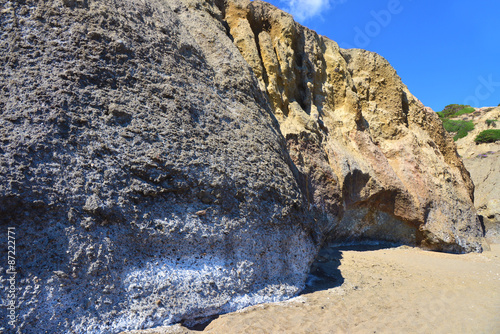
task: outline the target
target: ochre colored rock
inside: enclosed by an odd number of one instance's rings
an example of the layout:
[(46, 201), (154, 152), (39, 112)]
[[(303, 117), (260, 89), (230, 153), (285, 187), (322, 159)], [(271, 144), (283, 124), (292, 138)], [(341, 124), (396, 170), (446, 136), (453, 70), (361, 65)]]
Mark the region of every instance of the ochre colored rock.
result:
[(224, 13), (236, 45), (253, 70), (267, 95), (288, 145), (290, 155), (300, 173), (300, 182), (308, 203), (316, 218), (316, 223), (323, 236), (330, 240), (370, 238), (410, 243), (433, 249), (462, 252), (480, 250), (481, 228), (472, 202), (474, 187), (452, 141), (435, 113), (427, 109), (408, 90), (395, 71), (385, 59), (375, 53), (357, 49), (341, 50), (336, 43), (294, 22), (291, 16), (262, 1), (226, 1)]
[(455, 119), (470, 121), (474, 122), (474, 130), (470, 131), (467, 136), (457, 140), (457, 148), (460, 155), (462, 156), (464, 164), (469, 172), (475, 185), (474, 202), (476, 208), (484, 226), (486, 239), (491, 242), (500, 243), (500, 142), (486, 143), (477, 144), (474, 140), (479, 133), (488, 129), (500, 129), (500, 107), (492, 108), (476, 108), (474, 113), (461, 115)]

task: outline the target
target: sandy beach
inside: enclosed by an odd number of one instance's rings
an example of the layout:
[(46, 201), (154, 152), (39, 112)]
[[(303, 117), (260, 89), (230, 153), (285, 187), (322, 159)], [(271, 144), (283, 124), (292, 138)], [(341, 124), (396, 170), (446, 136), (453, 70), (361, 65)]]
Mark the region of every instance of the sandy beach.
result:
[(378, 246), (340, 246), (323, 249), (313, 267), (314, 276), (310, 276), (308, 290), (304, 294), (285, 302), (253, 306), (234, 313), (222, 315), (212, 321), (204, 328), (188, 329), (180, 325), (144, 331), (134, 331), (129, 333), (287, 333), (500, 333), (500, 245), (494, 243), (489, 251), (460, 255), (432, 252), (405, 246), (386, 248)]

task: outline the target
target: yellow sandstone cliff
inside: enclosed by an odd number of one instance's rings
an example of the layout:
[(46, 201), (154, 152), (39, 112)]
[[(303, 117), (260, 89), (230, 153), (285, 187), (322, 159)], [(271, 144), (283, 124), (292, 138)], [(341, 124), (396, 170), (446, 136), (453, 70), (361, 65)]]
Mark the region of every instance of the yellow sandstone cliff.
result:
[(472, 203), (474, 187), (453, 142), (444, 130), (437, 116), (410, 93), (390, 64), (376, 53), (355, 49), (343, 50), (334, 42), (294, 22), (292, 16), (262, 1), (234, 0), (219, 3), (234, 42), (258, 79), (261, 90), (266, 93), (287, 143), (291, 157), (300, 172), (302, 184), (311, 208), (317, 212), (317, 219), (330, 240), (364, 237), (410, 242), (434, 249), (459, 249), (463, 246), (470, 250), (469, 242), (482, 234)]

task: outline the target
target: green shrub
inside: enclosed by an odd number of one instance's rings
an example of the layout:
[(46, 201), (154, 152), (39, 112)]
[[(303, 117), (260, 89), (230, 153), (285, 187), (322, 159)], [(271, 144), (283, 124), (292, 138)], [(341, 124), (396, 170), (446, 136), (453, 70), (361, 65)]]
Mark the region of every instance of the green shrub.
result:
[(500, 140), (500, 129), (488, 129), (490, 130), (485, 130), (480, 133), (476, 136), (475, 141), (477, 143), (489, 143), (494, 142)]
[(495, 126), (497, 121), (498, 120), (492, 119), (488, 119), (487, 118), (486, 123), (489, 127), (491, 125)]
[(455, 117), (465, 114), (473, 113), (475, 110), (475, 108), (471, 107), (468, 107), (464, 108), (455, 113), (452, 117)]
[(437, 112), (438, 116), (443, 119), (444, 118), (451, 118), (459, 116), (463, 114), (471, 113), (475, 111), (475, 109), (468, 105), (450, 104), (445, 107), (441, 112)]
[(468, 132), (474, 129), (474, 125), (472, 121), (454, 120), (445, 119), (444, 121), (443, 119), (443, 125), (445, 129), (449, 132), (454, 132), (456, 133), (454, 137), (453, 138), (455, 141), (466, 136)]

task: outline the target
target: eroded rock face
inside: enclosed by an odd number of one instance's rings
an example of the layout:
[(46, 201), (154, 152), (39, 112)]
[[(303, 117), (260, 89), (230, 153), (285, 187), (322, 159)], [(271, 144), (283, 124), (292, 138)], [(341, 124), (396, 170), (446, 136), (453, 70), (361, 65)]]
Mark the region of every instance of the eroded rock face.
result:
[[(248, 305), (290, 297), (301, 290), (319, 244), (312, 237), (312, 220), (305, 209), (282, 135), (255, 77), (227, 34), (218, 8), (209, 2), (155, 1), (30, 1), (5, 3), (1, 13), (0, 82), (1, 92), (0, 219), (3, 233), (12, 225), (17, 235), (18, 333), (115, 333), (121, 330), (147, 328), (234, 310)], [(6, 319), (6, 307), (1, 308), (1, 319)]]
[(496, 243), (500, 242), (500, 142), (486, 143), (477, 144), (474, 140), (478, 134), (487, 129), (500, 129), (500, 107), (488, 107), (484, 108), (476, 108), (475, 112), (456, 117), (460, 119), (474, 122), (474, 129), (465, 137), (457, 140), (457, 148), (460, 155), (462, 156), (464, 164), (470, 173), (475, 185), (475, 194), (474, 203), (479, 215), (483, 222), (485, 230), (485, 236), (488, 241)]
[(259, 80), (261, 89), (266, 93), (286, 139), (292, 159), (300, 171), (300, 184), (315, 215), (319, 229), (331, 240), (374, 238), (420, 245), (428, 248), (458, 252), (480, 250), (479, 238), (482, 232), (471, 200), (474, 188), (469, 176), (456, 152), (455, 146), (443, 129), (437, 116), (425, 107), (411, 94), (387, 61), (377, 54), (362, 50), (343, 50), (334, 42), (294, 22), (291, 16), (262, 1), (237, 0), (225, 2), (224, 15), (236, 44)]
[[(18, 258), (17, 291), (19, 333), (54, 332), (107, 333), (158, 326), (230, 311), (252, 304), (288, 298), (302, 289), (311, 263), (323, 240), (377, 238), (457, 252), (479, 250), (480, 227), (471, 201), (472, 185), (452, 142), (433, 113), (427, 111), (407, 90), (388, 63), (381, 56), (359, 50), (340, 50), (336, 43), (296, 24), (288, 15), (263, 2), (180, 0), (138, 2), (131, 0), (105, 1), (51, 1), (6, 2), (0, 14), (0, 111), (1, 154), (0, 159), (0, 221), (4, 232), (8, 226), (16, 227)], [(5, 320), (6, 308), (1, 308), (1, 317)]]

